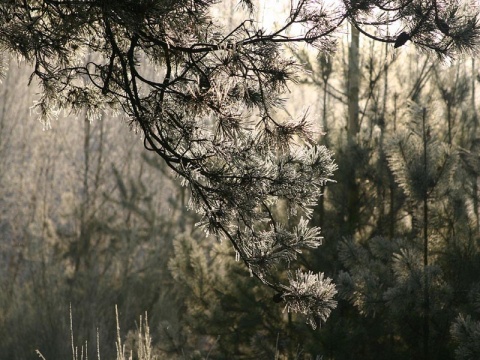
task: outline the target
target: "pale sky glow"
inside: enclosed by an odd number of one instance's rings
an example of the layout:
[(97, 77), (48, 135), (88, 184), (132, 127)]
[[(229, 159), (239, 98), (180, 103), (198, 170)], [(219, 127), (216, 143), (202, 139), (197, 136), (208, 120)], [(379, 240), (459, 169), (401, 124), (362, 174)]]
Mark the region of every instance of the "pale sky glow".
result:
[(275, 23), (283, 23), (288, 16), (288, 11), (289, 3), (285, 1), (281, 1), (277, 0), (273, 1), (261, 0), (259, 6), (259, 17), (258, 22), (266, 29), (275, 29)]
[[(268, 31), (272, 31), (283, 23), (288, 19), (290, 6), (291, 6), (291, 1), (285, 0), (260, 0), (257, 2), (258, 18), (258, 26), (263, 28)], [(329, 11), (333, 11), (339, 7), (341, 3), (339, 0), (325, 0), (314, 6)], [(395, 34), (401, 31), (400, 24), (393, 24), (388, 27), (384, 27), (381, 34), (371, 33), (375, 35), (382, 35), (382, 36)], [(292, 27), (293, 31), (298, 31), (300, 34), (303, 30), (299, 27)], [(294, 4), (298, 3), (298, 0), (293, 0)]]
[[(288, 20), (291, 3), (297, 4), (298, 0), (259, 0), (255, 2), (256, 9), (255, 14), (258, 28), (259, 27), (271, 32), (283, 24)], [(221, 2), (212, 8), (212, 13), (216, 18), (225, 19), (225, 24), (232, 28), (237, 26), (249, 16), (243, 7), (238, 5), (238, 0), (226, 0)], [(317, 7), (329, 11), (333, 11), (338, 7), (340, 2), (337, 0), (323, 0), (320, 5), (314, 5)], [(300, 34), (302, 30), (300, 26), (290, 27), (290, 31), (296, 31)]]
[[(298, 0), (291, 1), (283, 0), (258, 0), (258, 10), (259, 16), (258, 21), (265, 29), (269, 30), (273, 30), (276, 26), (286, 22), (289, 16), (289, 11), (291, 7), (292, 1), (295, 6)], [(338, 0), (324, 0), (318, 5), (314, 6), (319, 9), (323, 9), (328, 11), (332, 11), (338, 7), (340, 3)], [(313, 11), (316, 8), (312, 8)]]

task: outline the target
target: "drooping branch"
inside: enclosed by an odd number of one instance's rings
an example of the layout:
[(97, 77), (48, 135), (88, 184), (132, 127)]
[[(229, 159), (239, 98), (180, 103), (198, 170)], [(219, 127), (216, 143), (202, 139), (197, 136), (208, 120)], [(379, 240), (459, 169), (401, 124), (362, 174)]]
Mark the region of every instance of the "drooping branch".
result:
[[(211, 16), (210, 8), (216, 0), (184, 0), (174, 1), (152, 0), (90, 0), (82, 1), (64, 0), (12, 1), (0, 4), (0, 43), (6, 50), (22, 56), (35, 65), (34, 77), (39, 80), (44, 93), (38, 106), (45, 117), (51, 109), (86, 106), (90, 111), (121, 110), (143, 135), (145, 147), (159, 155), (191, 191), (190, 207), (202, 216), (201, 226), (208, 232), (228, 240), (252, 274), (277, 292), (277, 300), (284, 301), (288, 310), (304, 313), (313, 327), (315, 315), (325, 320), (333, 306), (334, 287), (323, 275), (299, 272), (289, 277), (289, 284), (284, 284), (275, 268), (280, 264), (292, 264), (304, 249), (315, 248), (321, 244), (320, 229), (308, 227), (308, 220), (324, 186), (330, 180), (336, 167), (331, 153), (324, 147), (318, 145), (314, 127), (306, 116), (281, 118), (278, 111), (283, 105), (283, 94), (302, 69), (299, 63), (285, 55), (284, 44), (305, 43), (322, 52), (332, 51), (336, 33), (344, 22), (350, 22), (361, 32), (380, 41), (397, 44), (399, 39), (383, 34), (382, 30), (396, 20), (412, 42), (416, 45), (446, 56), (472, 50), (480, 38), (477, 14), (466, 14), (454, 3), (441, 0), (345, 0), (335, 7), (317, 0), (292, 1), (289, 18), (276, 30), (266, 31), (249, 18), (230, 31), (225, 31)], [(285, 216), (296, 221), (296, 226), (289, 228), (281, 222)], [(285, 214), (278, 214), (279, 203), (285, 206)], [(243, 1), (252, 10), (251, 1)]]

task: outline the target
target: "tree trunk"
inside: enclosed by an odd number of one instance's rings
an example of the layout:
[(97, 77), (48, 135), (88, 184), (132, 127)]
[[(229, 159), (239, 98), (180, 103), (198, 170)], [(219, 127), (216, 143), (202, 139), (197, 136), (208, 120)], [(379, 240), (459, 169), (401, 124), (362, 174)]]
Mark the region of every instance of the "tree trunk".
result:
[[(430, 310), (429, 283), (428, 268), (429, 263), (428, 242), (428, 189), (426, 186), (423, 196), (423, 222), (424, 248), (423, 261), (424, 283), (424, 331), (423, 335), (424, 357), (425, 360), (429, 360), (429, 344), (430, 328), (429, 324)], [(424, 176), (427, 177), (428, 171), (428, 163), (427, 165), (428, 158), (427, 153), (428, 133), (428, 129), (426, 125), (426, 110), (424, 107), (423, 112), (423, 117), (422, 121), (423, 127), (423, 134), (424, 160)]]
[(348, 112), (347, 135), (349, 154), (352, 166), (347, 169), (348, 173), (346, 187), (347, 185), (347, 230), (349, 234), (353, 235), (356, 229), (358, 223), (359, 211), (359, 187), (356, 181), (356, 169), (354, 165), (357, 154), (356, 147), (356, 136), (359, 130), (359, 85), (360, 81), (359, 64), (359, 31), (353, 26), (351, 26), (351, 40), (349, 48), (348, 79)]
[(360, 82), (359, 61), (359, 31), (353, 26), (351, 26), (351, 40), (349, 48), (348, 80), (348, 119), (347, 130), (349, 141), (353, 141), (359, 130), (359, 86)]

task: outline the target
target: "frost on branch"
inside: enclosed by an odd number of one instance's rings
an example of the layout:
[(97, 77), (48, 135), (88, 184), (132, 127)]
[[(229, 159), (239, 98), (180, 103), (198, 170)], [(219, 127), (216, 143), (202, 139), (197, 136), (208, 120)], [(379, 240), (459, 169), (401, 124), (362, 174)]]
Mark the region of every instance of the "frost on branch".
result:
[(298, 312), (306, 315), (308, 324), (314, 329), (329, 317), (331, 310), (335, 308), (337, 303), (333, 298), (337, 292), (335, 286), (330, 278), (325, 278), (323, 273), (304, 272), (298, 270), (293, 274), (289, 272), (289, 285), (284, 287), (285, 291), (282, 297), (286, 302), (285, 308), (290, 312)]
[[(331, 180), (335, 166), (332, 154), (324, 147), (317, 145), (318, 137), (306, 115), (282, 117), (288, 85), (299, 78), (302, 66), (285, 51), (285, 44), (306, 43), (324, 53), (330, 51), (343, 24), (349, 22), (365, 35), (393, 45), (396, 38), (388, 34), (393, 25), (407, 30), (414, 45), (446, 57), (473, 50), (480, 38), (480, 28), (476, 9), (470, 14), (457, 6), (457, 1), (390, 0), (340, 1), (335, 5), (317, 0), (292, 1), (289, 15), (277, 30), (263, 30), (254, 19), (254, 1), (240, 1), (249, 11), (248, 17), (231, 28), (221, 28), (222, 19), (213, 18), (212, 6), (218, 1), (167, 1), (161, 0), (73, 1), (34, 0), (0, 2), (0, 48), (27, 60), (34, 68), (31, 79), (39, 84), (42, 94), (36, 107), (40, 116), (47, 120), (58, 111), (68, 109), (78, 112), (86, 108), (92, 120), (103, 110), (122, 112), (132, 126), (142, 134), (146, 149), (156, 153), (191, 191), (190, 206), (202, 216), (201, 224), (208, 233), (229, 241), (251, 273), (278, 293), (283, 292), (281, 269), (294, 267), (292, 263), (303, 249), (319, 246), (319, 229), (309, 229), (306, 220), (298, 220), (301, 216), (308, 219), (321, 194), (322, 185)], [(313, 297), (297, 296), (296, 289), (288, 299), (288, 309), (326, 317), (331, 307), (329, 302), (322, 314), (318, 290)], [(306, 274), (302, 281), (310, 285), (311, 276)]]
[(308, 221), (302, 218), (297, 226), (291, 231), (287, 231), (280, 223), (275, 226), (271, 225), (269, 229), (261, 231), (256, 234), (250, 231), (246, 231), (243, 235), (237, 233), (238, 247), (251, 270), (258, 274), (261, 279), (265, 279), (270, 269), (276, 264), (281, 261), (291, 262), (306, 248), (315, 248), (321, 245), (323, 239), (320, 235), (320, 227), (308, 227)]
[[(316, 17), (304, 19), (307, 14), (306, 2), (299, 3), (283, 30), (271, 33), (258, 29), (255, 22), (247, 20), (232, 30), (221, 29), (211, 17), (210, 7), (214, 1), (157, 1), (133, 3), (129, 1), (91, 2), (87, 9), (80, 1), (48, 1), (26, 3), (14, 2), (0, 16), (0, 23), (6, 26), (0, 37), (9, 50), (20, 54), (33, 63), (35, 69), (31, 78), (39, 81), (42, 95), (36, 107), (41, 117), (48, 120), (54, 110), (71, 109), (74, 113), (86, 108), (91, 115), (105, 111), (122, 111), (132, 126), (142, 134), (146, 149), (159, 155), (184, 186), (190, 189), (189, 207), (201, 216), (199, 224), (207, 234), (230, 242), (238, 257), (255, 277), (278, 293), (283, 291), (283, 270), (297, 267), (293, 262), (304, 249), (318, 247), (321, 242), (320, 229), (308, 226), (308, 220), (325, 184), (330, 181), (336, 168), (331, 151), (318, 144), (319, 132), (314, 125), (317, 119), (308, 119), (306, 113), (291, 117), (284, 112), (284, 94), (302, 70), (300, 65), (286, 54), (282, 43), (290, 43), (287, 29), (295, 23), (314, 24), (315, 30), (291, 41), (305, 41), (319, 48), (328, 48), (329, 38), (320, 34), (331, 34), (339, 23)], [(321, 312), (320, 303), (312, 307), (309, 299), (300, 310), (306, 314), (310, 311)], [(9, 13), (24, 14), (11, 18), (5, 18)], [(22, 21), (35, 18), (33, 24)], [(298, 305), (305, 300), (297, 298)]]

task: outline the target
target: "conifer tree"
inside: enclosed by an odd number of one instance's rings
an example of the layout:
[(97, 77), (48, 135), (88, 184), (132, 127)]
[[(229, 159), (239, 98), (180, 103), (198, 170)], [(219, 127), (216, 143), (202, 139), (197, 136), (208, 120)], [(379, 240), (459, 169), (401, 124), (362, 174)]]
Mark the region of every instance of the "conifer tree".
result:
[(475, 321), (469, 316), (464, 317), (460, 315), (453, 324), (451, 330), (452, 335), (459, 345), (455, 351), (456, 359), (459, 360), (472, 360), (477, 359), (480, 355), (480, 321)]
[[(249, 12), (245, 20), (232, 30), (221, 29), (209, 11), (216, 1), (122, 0), (58, 1), (54, 0), (28, 1), (13, 0), (0, 4), (0, 42), (2, 49), (27, 59), (35, 66), (31, 81), (39, 81), (43, 93), (36, 108), (45, 123), (61, 109), (69, 108), (75, 111), (85, 107), (90, 115), (107, 108), (123, 112), (133, 126), (141, 132), (147, 149), (158, 154), (191, 191), (190, 205), (202, 218), (201, 224), (209, 234), (228, 240), (251, 273), (277, 292), (289, 310), (304, 313), (312, 326), (314, 317), (326, 318), (335, 303), (332, 299), (335, 292), (329, 281), (320, 274), (295, 270), (290, 273), (287, 282), (282, 282), (271, 270), (277, 263), (292, 263), (302, 249), (319, 247), (321, 240), (319, 228), (309, 226), (307, 221), (325, 183), (329, 181), (335, 169), (331, 154), (325, 147), (316, 145), (317, 139), (311, 124), (304, 115), (282, 119), (278, 111), (283, 103), (282, 94), (300, 70), (299, 64), (285, 54), (282, 44), (305, 42), (322, 52), (332, 51), (335, 40), (334, 34), (342, 23), (349, 22), (363, 35), (399, 46), (409, 41), (444, 58), (473, 50), (479, 39), (478, 13), (456, 1), (391, 0), (341, 1), (335, 7), (321, 1), (305, 0), (291, 3), (289, 16), (278, 30), (270, 31), (260, 28), (251, 20), (255, 7), (251, 0), (240, 1)], [(274, 205), (283, 200), (289, 216), (304, 215), (292, 229), (283, 225), (275, 215)], [(382, 32), (393, 22), (403, 29), (393, 37)], [(140, 59), (147, 60), (159, 70), (151, 77)], [(368, 24), (378, 29), (374, 36), (367, 28)]]
[[(456, 243), (469, 241), (461, 229), (468, 229), (471, 225), (457, 214), (453, 232), (444, 213), (445, 209), (453, 209), (458, 214), (465, 208), (465, 201), (456, 189), (462, 188), (460, 183), (464, 173), (458, 163), (457, 153), (447, 144), (440, 141), (441, 137), (432, 122), (427, 108), (410, 103), (409, 115), (412, 120), (405, 130), (399, 132), (391, 138), (387, 152), (389, 165), (396, 181), (406, 196), (406, 210), (411, 221), (403, 238), (393, 238), (375, 237), (362, 245), (350, 240), (342, 242), (339, 257), (349, 272), (341, 272), (338, 279), (340, 296), (350, 301), (366, 316), (375, 316), (381, 319), (376, 325), (387, 327), (409, 344), (408, 349), (414, 353), (423, 352), (423, 359), (448, 357), (448, 352), (438, 347), (445, 342), (447, 334), (441, 329), (447, 328), (455, 312), (442, 310), (454, 304), (466, 303), (463, 289), (473, 280), (470, 275), (461, 286), (458, 281), (451, 281), (452, 272), (460, 271), (450, 268), (449, 262), (454, 260)], [(402, 354), (400, 345), (393, 342), (391, 352)], [(381, 323), (387, 319), (393, 319), (398, 328), (392, 328), (392, 323)], [(451, 333), (458, 334), (460, 325), (454, 325)], [(468, 262), (474, 262), (477, 257), (473, 252)], [(421, 345), (417, 339), (423, 339)]]
[[(431, 358), (453, 358), (453, 342), (446, 331), (458, 313), (470, 316), (473, 321), (477, 320), (466, 295), (477, 280), (478, 246), (477, 216), (478, 210), (477, 172), (479, 167), (475, 125), (475, 83), (471, 84), (476, 74), (466, 67), (470, 59), (446, 66), (429, 56), (419, 55), (405, 49), (394, 55), (384, 51), (381, 44), (372, 45), (362, 34), (360, 108), (362, 129), (357, 139), (359, 151), (353, 156), (346, 151), (345, 118), (347, 103), (338, 84), (346, 81), (347, 56), (345, 51), (333, 59), (333, 75), (329, 80), (328, 93), (330, 100), (328, 111), (331, 115), (328, 139), (335, 152), (339, 168), (334, 177), (342, 185), (351, 165), (356, 167), (361, 201), (358, 205), (361, 216), (353, 231), (344, 234), (348, 240), (339, 247), (343, 250), (338, 254), (335, 240), (327, 242), (327, 246), (317, 253), (313, 263), (326, 269), (324, 259), (328, 259), (329, 275), (342, 270), (336, 280), (340, 284), (339, 309), (334, 312), (332, 322), (326, 324), (319, 336), (324, 343), (329, 342), (331, 357), (348, 359), (350, 353), (355, 352), (358, 358), (370, 359), (380, 355), (393, 359), (417, 356), (424, 351), (423, 341), (424, 305), (419, 301), (415, 306), (417, 313), (411, 310), (414, 304), (407, 289), (397, 292), (399, 300), (410, 299), (393, 311), (393, 305), (385, 300), (385, 288), (396, 287), (392, 262), (397, 249), (402, 248), (415, 255), (415, 276), (419, 279), (425, 274), (422, 263), (424, 254), (423, 221), (424, 217), (418, 199), (413, 203), (399, 186), (385, 157), (394, 149), (386, 147), (395, 131), (405, 132), (405, 115), (409, 123), (412, 113), (405, 110), (412, 99), (433, 105), (426, 113), (434, 113), (429, 125), (432, 130), (428, 153), (438, 145), (448, 148), (456, 162), (454, 174), (448, 181), (448, 189), (440, 192), (429, 200), (427, 222), (430, 234), (428, 259), (434, 269), (436, 283), (430, 293), (440, 294), (441, 302), (433, 295), (430, 331)], [(331, 186), (324, 201), (326, 205), (325, 221), (322, 229), (329, 239), (345, 229), (344, 224), (348, 216), (344, 205), (346, 201), (340, 186)], [(322, 92), (324, 87), (321, 81), (322, 68), (303, 56), (312, 74), (305, 83), (314, 85)], [(346, 270), (356, 285), (353, 289), (354, 297), (347, 290)], [(358, 301), (370, 305), (370, 312), (359, 306), (360, 313), (350, 307)], [(414, 295), (421, 301), (425, 298), (424, 288), (416, 286)], [(451, 109), (447, 110), (439, 87), (443, 88)], [(448, 110), (451, 114), (451, 136), (448, 135)], [(411, 228), (410, 213), (415, 215), (415, 229)], [(345, 247), (350, 249), (352, 261), (347, 261)], [(455, 155), (458, 150), (462, 161)], [(419, 174), (417, 181), (424, 181)], [(335, 262), (339, 254), (341, 262)], [(409, 131), (415, 130), (410, 123)]]

